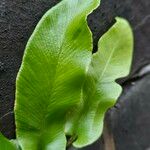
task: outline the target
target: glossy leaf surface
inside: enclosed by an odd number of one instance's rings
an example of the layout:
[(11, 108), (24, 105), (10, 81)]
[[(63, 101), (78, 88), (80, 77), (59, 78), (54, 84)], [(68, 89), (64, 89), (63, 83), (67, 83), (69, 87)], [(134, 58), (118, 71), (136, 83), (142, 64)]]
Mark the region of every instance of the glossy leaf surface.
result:
[(98, 45), (99, 47), (98, 52), (94, 54), (87, 76), (84, 86), (83, 91), (83, 102), (81, 110), (79, 113), (79, 117), (74, 117), (76, 118), (75, 122), (78, 120), (76, 124), (74, 123), (74, 129), (78, 138), (73, 145), (77, 147), (82, 147), (92, 143), (98, 139), (102, 132), (104, 115), (108, 108), (112, 107), (121, 93), (122, 89), (120, 85), (115, 82), (116, 79), (127, 76), (129, 73), (132, 59), (133, 41), (133, 37), (131, 29), (127, 21), (117, 17), (116, 22), (110, 30), (104, 34), (100, 40)]
[(81, 91), (85, 78), (86, 71), (91, 61), (92, 49), (92, 38), (91, 33), (87, 25), (86, 18), (89, 13), (99, 5), (99, 0), (63, 0), (63, 1), (46, 13), (40, 21), (27, 44), (22, 64), (17, 78), (16, 91), (15, 114), (17, 133), (17, 138), (23, 150), (65, 150), (66, 144), (65, 130), (66, 114), (70, 109), (79, 105), (81, 100)]

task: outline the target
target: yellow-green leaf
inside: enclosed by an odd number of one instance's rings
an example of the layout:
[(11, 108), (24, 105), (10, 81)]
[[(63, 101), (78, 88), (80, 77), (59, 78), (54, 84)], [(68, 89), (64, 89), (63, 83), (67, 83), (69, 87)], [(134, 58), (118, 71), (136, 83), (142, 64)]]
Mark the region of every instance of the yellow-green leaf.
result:
[(22, 64), (18, 76), (17, 75), (16, 91), (15, 114), (17, 138), (21, 146), (22, 150), (65, 150), (66, 144), (65, 129), (66, 115), (71, 108), (79, 105), (81, 100), (81, 90), (86, 74), (86, 70), (88, 67), (91, 60), (92, 50), (92, 36), (87, 24), (86, 19), (88, 14), (99, 5), (99, 0), (64, 0), (54, 7), (46, 13), (38, 24), (27, 44), (24, 55)]
[(129, 73), (132, 59), (133, 43), (133, 37), (131, 28), (129, 24), (126, 20), (117, 17), (116, 22), (110, 30), (103, 35), (99, 42), (99, 48), (97, 53), (93, 55), (93, 59), (89, 68), (83, 90), (83, 101), (82, 108), (80, 107), (81, 111), (79, 113), (79, 117), (74, 117), (77, 119), (73, 122), (74, 126), (74, 131), (78, 138), (77, 139), (73, 145), (77, 147), (82, 147), (92, 143), (97, 140), (100, 136), (102, 132), (104, 115), (108, 108), (112, 107), (121, 93), (122, 89), (120, 85), (115, 82), (116, 79), (127, 76)]

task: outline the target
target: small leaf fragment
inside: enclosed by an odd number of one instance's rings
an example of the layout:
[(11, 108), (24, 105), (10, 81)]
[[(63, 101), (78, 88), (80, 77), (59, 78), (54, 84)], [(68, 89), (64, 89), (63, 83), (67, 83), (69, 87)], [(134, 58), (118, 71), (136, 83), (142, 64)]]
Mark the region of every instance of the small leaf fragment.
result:
[(0, 133), (0, 150), (17, 150), (17, 149), (13, 143), (10, 143), (12, 142), (7, 139)]

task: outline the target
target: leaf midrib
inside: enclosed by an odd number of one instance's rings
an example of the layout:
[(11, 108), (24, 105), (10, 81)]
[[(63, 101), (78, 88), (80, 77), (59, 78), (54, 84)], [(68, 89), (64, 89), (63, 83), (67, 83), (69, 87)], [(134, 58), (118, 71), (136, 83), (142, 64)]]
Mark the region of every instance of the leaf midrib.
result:
[(109, 58), (107, 60), (103, 70), (99, 78), (99, 81), (101, 81), (108, 67), (112, 57), (114, 54), (116, 47), (114, 47), (111, 52)]

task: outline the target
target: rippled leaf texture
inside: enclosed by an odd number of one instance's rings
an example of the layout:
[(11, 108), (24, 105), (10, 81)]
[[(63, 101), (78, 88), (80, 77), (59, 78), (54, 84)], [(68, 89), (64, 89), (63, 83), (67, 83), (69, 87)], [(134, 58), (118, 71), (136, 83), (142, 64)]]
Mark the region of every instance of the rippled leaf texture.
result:
[(129, 72), (132, 59), (133, 41), (133, 37), (131, 29), (127, 21), (117, 17), (116, 22), (110, 30), (103, 35), (99, 42), (98, 47), (99, 45), (98, 52), (93, 55), (92, 61), (88, 71), (86, 80), (84, 85), (83, 92), (83, 101), (82, 108), (80, 107), (81, 111), (79, 113), (79, 117), (77, 117), (73, 124), (74, 124), (74, 129), (77, 136), (78, 137), (73, 146), (80, 147), (85, 146), (93, 142), (98, 139), (102, 132), (103, 126), (104, 113), (108, 110), (107, 109), (114, 105), (122, 90), (121, 86), (114, 81), (119, 78), (127, 76)]
[(12, 143), (7, 139), (0, 133), (0, 150), (17, 150), (17, 149), (14, 144), (13, 146), (13, 143)]
[(91, 33), (87, 25), (86, 18), (89, 13), (99, 5), (99, 0), (64, 0), (54, 7), (46, 13), (38, 24), (27, 44), (22, 64), (17, 78), (16, 91), (15, 113), (17, 138), (23, 150), (64, 150), (66, 146), (66, 139), (64, 129), (66, 118), (66, 113), (72, 108), (80, 104), (81, 98), (81, 90), (85, 77), (86, 71), (91, 60), (92, 40)]

